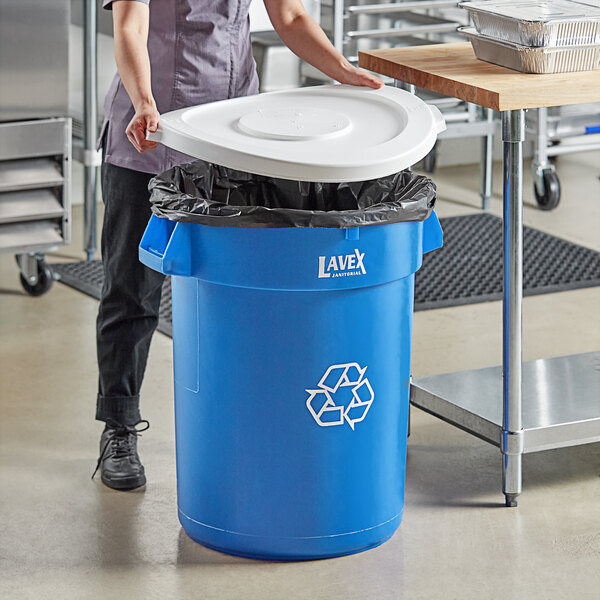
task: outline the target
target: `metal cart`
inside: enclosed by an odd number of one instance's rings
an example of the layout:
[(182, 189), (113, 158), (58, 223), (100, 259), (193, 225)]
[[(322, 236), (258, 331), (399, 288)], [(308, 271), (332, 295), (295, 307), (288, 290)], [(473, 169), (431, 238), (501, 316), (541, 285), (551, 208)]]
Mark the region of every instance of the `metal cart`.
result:
[[(531, 112), (531, 116), (527, 115), (527, 127), (534, 135), (534, 158), (532, 165), (534, 180), (534, 193), (538, 206), (544, 210), (553, 210), (559, 203), (561, 194), (559, 179), (554, 166), (549, 158), (569, 153), (598, 150), (600, 146), (600, 103), (593, 103), (571, 107), (544, 107)], [(586, 136), (585, 141), (566, 144), (561, 142), (576, 136)]]
[(67, 118), (51, 118), (0, 124), (0, 252), (15, 254), (21, 273), (21, 282), (26, 292), (33, 296), (38, 296), (48, 291), (53, 281), (53, 272), (45, 260), (44, 253), (55, 250), (59, 246), (70, 242), (71, 234), (71, 120)]
[[(596, 98), (600, 83), (600, 71), (561, 74), (561, 85), (556, 85), (556, 75), (529, 76), (477, 60), (469, 43), (364, 52), (360, 57), (360, 65), (371, 70), (443, 93), (450, 87), (459, 97), (502, 112), (504, 213), (503, 365), (499, 367), (444, 374), (414, 379), (411, 385), (411, 402), (426, 411), (500, 448), (502, 459), (502, 488), (507, 506), (516, 506), (522, 490), (522, 455), (526, 453), (600, 441), (600, 404), (597, 399), (600, 386), (600, 351), (522, 363), (523, 237), (523, 144), (525, 137), (525, 109), (538, 108), (540, 103), (558, 106), (584, 103)], [(437, 60), (443, 51), (446, 61)]]
[(0, 0), (0, 252), (16, 254), (24, 289), (31, 295), (37, 296), (47, 291), (53, 282), (53, 272), (44, 260), (44, 253), (70, 241), (71, 229), (71, 121), (68, 117), (68, 44), (70, 8), (70, 0), (48, 0), (42, 3)]

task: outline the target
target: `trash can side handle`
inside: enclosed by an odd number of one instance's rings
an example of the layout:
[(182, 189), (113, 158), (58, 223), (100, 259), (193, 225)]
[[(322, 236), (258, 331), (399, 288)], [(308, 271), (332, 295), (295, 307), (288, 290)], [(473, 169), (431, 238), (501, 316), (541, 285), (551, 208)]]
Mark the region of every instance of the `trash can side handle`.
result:
[(423, 231), (422, 252), (424, 254), (439, 248), (443, 246), (443, 231), (435, 211), (432, 211), (428, 218), (423, 223)]
[(191, 253), (190, 249), (191, 239), (189, 225), (182, 223), (176, 223), (166, 218), (162, 218), (152, 215), (139, 246), (139, 258), (142, 263), (156, 271), (170, 275), (189, 276), (191, 272)]

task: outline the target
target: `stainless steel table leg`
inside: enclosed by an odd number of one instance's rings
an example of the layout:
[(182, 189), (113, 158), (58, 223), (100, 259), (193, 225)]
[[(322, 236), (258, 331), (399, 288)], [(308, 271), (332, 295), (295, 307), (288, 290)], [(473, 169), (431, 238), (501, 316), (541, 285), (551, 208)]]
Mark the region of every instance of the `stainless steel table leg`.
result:
[[(493, 134), (488, 134), (482, 138), (482, 189), (481, 194), (483, 210), (489, 210), (490, 202), (492, 191), (493, 165)], [(493, 111), (487, 108), (483, 108), (484, 115), (487, 122), (493, 121)]]
[(522, 343), (523, 229), (522, 197), (523, 187), (523, 142), (525, 138), (524, 115), (523, 109), (502, 112), (503, 165), (504, 239), (504, 285), (503, 308), (503, 413), (501, 446), (502, 456), (503, 490), (507, 506), (517, 506), (517, 500), (522, 488), (522, 464), (523, 440), (521, 395), (522, 391)]
[(83, 155), (84, 163), (84, 247), (88, 261), (93, 259), (97, 249), (96, 234), (96, 218), (97, 184), (98, 174), (96, 146), (97, 126), (98, 117), (97, 112), (97, 9), (96, 2), (84, 2), (84, 151)]

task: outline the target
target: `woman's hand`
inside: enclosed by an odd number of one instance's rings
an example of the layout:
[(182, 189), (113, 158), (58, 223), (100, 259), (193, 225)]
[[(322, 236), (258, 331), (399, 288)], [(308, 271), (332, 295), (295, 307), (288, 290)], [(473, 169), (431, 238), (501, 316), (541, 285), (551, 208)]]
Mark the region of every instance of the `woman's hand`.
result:
[(342, 67), (341, 75), (335, 78), (340, 83), (358, 86), (365, 86), (377, 89), (381, 88), (384, 84), (382, 80), (368, 72), (348, 64)]
[(158, 142), (146, 140), (146, 132), (156, 132), (158, 125), (160, 116), (153, 103), (147, 103), (139, 106), (136, 111), (132, 119), (126, 129), (126, 134), (129, 140), (139, 153), (157, 148)]

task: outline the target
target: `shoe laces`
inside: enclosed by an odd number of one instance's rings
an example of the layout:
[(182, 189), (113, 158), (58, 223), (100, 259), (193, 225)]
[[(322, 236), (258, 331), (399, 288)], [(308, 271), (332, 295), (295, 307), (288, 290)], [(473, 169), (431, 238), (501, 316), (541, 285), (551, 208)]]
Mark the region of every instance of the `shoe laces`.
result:
[[(125, 458), (133, 453), (136, 439), (141, 436), (141, 432), (146, 431), (150, 426), (149, 421), (145, 420), (141, 420), (132, 425), (123, 424), (109, 417), (106, 421), (107, 430), (106, 442), (98, 459), (96, 467), (92, 475), (92, 480), (104, 459), (109, 457), (118, 458)], [(141, 428), (137, 427), (142, 424)]]

